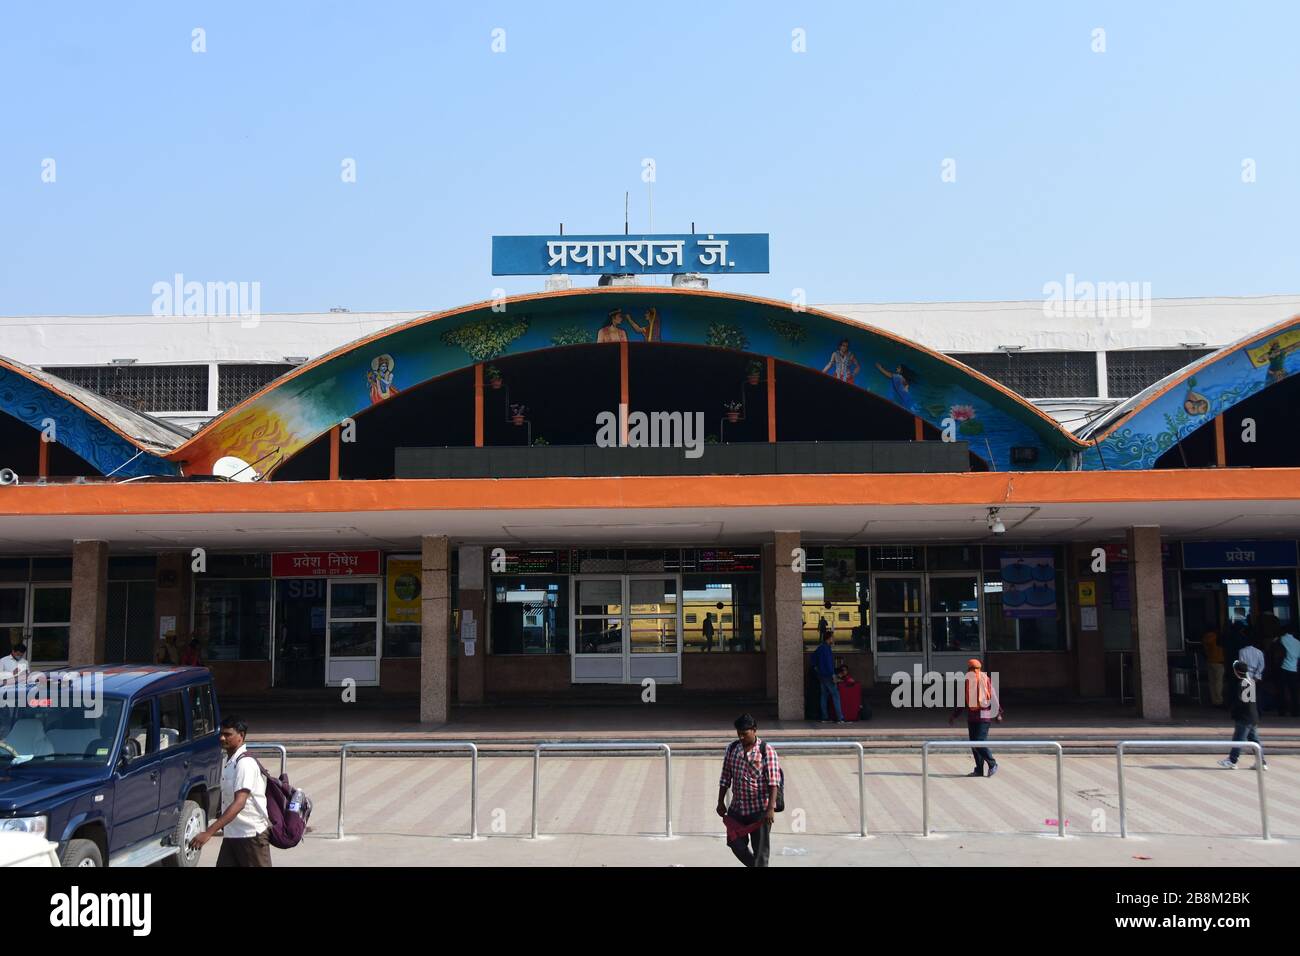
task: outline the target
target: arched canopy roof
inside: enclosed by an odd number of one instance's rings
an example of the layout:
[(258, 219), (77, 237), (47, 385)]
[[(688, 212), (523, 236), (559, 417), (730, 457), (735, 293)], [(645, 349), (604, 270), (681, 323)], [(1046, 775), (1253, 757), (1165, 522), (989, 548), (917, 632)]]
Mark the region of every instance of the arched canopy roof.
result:
[(1084, 469), (1152, 469), (1159, 457), (1204, 425), (1242, 401), (1284, 380), (1300, 369), (1300, 315), (1246, 337), (1192, 363), (1161, 380), (1111, 410), (1107, 415), (1079, 433), (1095, 445), (1083, 457)]
[(650, 287), (601, 287), (512, 297), (497, 303), (483, 302), (416, 319), (335, 350), (291, 372), (223, 414), (169, 456), (192, 475), (208, 473), (216, 459), (231, 454), (267, 472), (340, 422), (403, 390), (457, 370), (511, 355), (576, 344), (625, 340), (631, 343), (650, 341), (710, 346), (747, 354), (768, 355), (836, 376), (899, 406), (942, 430), (948, 419), (959, 440), (966, 440), (998, 470), (1010, 470), (1012, 448), (1035, 448), (1036, 461), (1016, 463), (1016, 469), (1069, 468), (1069, 457), (1085, 447), (1050, 417), (999, 384), (964, 365), (889, 332), (816, 309), (795, 310), (787, 303), (721, 292)]
[(89, 463), (103, 475), (111, 474), (123, 478), (147, 475), (176, 475), (178, 466), (163, 457), (178, 447), (187, 436), (147, 416), (126, 408), (90, 391), (14, 360), (0, 356), (0, 410), (33, 428), (38, 433), (52, 434), (55, 441)]

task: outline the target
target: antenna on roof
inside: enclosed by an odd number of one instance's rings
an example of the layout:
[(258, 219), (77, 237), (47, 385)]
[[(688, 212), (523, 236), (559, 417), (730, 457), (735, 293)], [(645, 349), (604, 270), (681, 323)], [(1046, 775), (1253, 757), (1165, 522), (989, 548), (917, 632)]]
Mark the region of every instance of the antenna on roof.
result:
[(629, 223), (628, 219), (629, 201), (629, 192), (625, 190), (625, 235), (629, 235)]
[(562, 222), (559, 225), (559, 235), (563, 236), (564, 232), (564, 226)]

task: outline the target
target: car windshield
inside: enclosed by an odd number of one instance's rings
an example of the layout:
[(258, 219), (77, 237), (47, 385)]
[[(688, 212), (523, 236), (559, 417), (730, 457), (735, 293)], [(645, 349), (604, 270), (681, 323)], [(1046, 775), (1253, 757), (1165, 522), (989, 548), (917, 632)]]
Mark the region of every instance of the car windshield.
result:
[(15, 705), (0, 706), (0, 768), (29, 763), (107, 763), (114, 749), (123, 707), (121, 699), (102, 698), (93, 709), (82, 706), (55, 706), (55, 701), (25, 700)]

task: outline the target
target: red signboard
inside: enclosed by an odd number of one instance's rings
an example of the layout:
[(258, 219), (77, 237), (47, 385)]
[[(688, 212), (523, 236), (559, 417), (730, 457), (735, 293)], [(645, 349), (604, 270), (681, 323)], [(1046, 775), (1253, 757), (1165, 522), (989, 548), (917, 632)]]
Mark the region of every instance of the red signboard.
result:
[(272, 555), (272, 577), (360, 576), (376, 576), (380, 574), (380, 551), (329, 551), (277, 552)]

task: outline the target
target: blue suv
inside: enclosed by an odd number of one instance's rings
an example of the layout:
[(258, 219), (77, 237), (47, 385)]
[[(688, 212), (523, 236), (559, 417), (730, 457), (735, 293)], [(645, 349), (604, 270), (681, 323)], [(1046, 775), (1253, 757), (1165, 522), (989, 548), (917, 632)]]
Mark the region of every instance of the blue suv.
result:
[(217, 700), (210, 673), (206, 668), (120, 665), (28, 676), (26, 683), (0, 683), (0, 831), (35, 832), (58, 844), (63, 866), (141, 866), (159, 862), (188, 867), (196, 865), (201, 851), (189, 849), (190, 842), (219, 811), (221, 754)]

